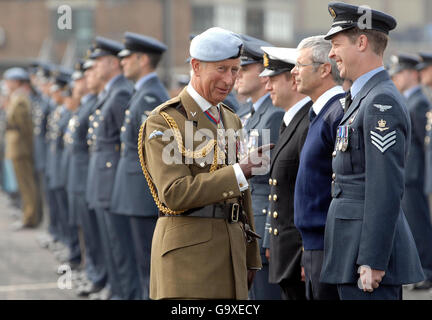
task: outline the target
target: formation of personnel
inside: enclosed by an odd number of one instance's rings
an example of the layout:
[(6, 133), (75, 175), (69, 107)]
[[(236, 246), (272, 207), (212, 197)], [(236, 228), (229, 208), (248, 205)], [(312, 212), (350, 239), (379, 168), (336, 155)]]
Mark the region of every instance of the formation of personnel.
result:
[(432, 114), (430, 101), (423, 90), (432, 87), (432, 54), (409, 55), (402, 53), (392, 57), (386, 71), (383, 59), (390, 31), (396, 28), (396, 19), (372, 8), (367, 28), (359, 24), (363, 12), (357, 6), (334, 2), (327, 7), (334, 21), (328, 34), (304, 38), (296, 48), (281, 48), (259, 39), (215, 27), (193, 37), (190, 43), (190, 80), (177, 96), (171, 97), (155, 71), (168, 46), (153, 38), (126, 31), (122, 43), (102, 37), (96, 38), (86, 57), (77, 61), (74, 70), (39, 61), (28, 69), (12, 68), (4, 72), (6, 121), (5, 158), (12, 162), (22, 202), (22, 220), (12, 226), (17, 230), (36, 227), (42, 219), (49, 219), (47, 235), (40, 238), (40, 245), (51, 249), (59, 261), (72, 267), (77, 295), (97, 299), (275, 299), (299, 300), (402, 299), (402, 285), (411, 284), (417, 290), (432, 288), (432, 229), (429, 197), (432, 192)]

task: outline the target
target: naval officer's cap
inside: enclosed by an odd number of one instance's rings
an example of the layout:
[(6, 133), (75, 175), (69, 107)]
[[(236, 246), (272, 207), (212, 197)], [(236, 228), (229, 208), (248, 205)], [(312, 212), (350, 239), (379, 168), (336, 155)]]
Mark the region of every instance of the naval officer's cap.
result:
[[(357, 27), (361, 29), (366, 29), (375, 30), (387, 34), (396, 27), (397, 23), (395, 19), (391, 16), (382, 12), (365, 7), (361, 7), (340, 2), (330, 2), (328, 6), (329, 12), (333, 19), (333, 24), (324, 39), (329, 40), (335, 35), (341, 32)], [(371, 21), (367, 21), (368, 17), (371, 17)]]
[(238, 35), (230, 31), (217, 27), (213, 27), (194, 37), (191, 42), (190, 47), (190, 56), (201, 61), (208, 62), (214, 62), (229, 59), (235, 59), (240, 57), (243, 44)]
[(263, 55), (264, 53), (261, 47), (271, 47), (271, 44), (260, 39), (258, 39), (248, 35), (239, 35), (243, 42), (243, 50), (241, 56), (241, 66), (243, 66), (255, 63), (263, 63)]
[(3, 77), (6, 80), (12, 80), (27, 81), (31, 80), (29, 78), (29, 74), (25, 69), (18, 67), (14, 67), (8, 69), (4, 72)]
[(260, 47), (263, 51), (263, 64), (265, 69), (261, 72), (260, 77), (271, 77), (285, 72), (289, 72), (295, 67), (296, 61), (298, 54), (298, 50), (295, 48), (269, 47)]
[(417, 67), (420, 62), (420, 58), (414, 55), (403, 53), (401, 53), (397, 55), (392, 55), (390, 58), (389, 72), (390, 76), (392, 76), (404, 70), (417, 70)]
[(422, 70), (430, 66), (432, 66), (432, 53), (425, 53), (421, 52), (423, 53), (419, 53), (420, 59), (421, 57), (421, 62), (417, 65), (417, 69), (420, 70)]
[(161, 54), (167, 50), (167, 46), (161, 42), (154, 38), (147, 36), (131, 32), (125, 32), (124, 37), (124, 49), (119, 52), (118, 55), (121, 58), (128, 56), (135, 52), (146, 53)]
[(106, 38), (98, 36), (99, 37), (96, 37), (94, 42), (92, 51), (89, 57), (91, 59), (95, 59), (99, 57), (111, 55), (117, 57), (118, 54), (124, 47), (122, 43)]

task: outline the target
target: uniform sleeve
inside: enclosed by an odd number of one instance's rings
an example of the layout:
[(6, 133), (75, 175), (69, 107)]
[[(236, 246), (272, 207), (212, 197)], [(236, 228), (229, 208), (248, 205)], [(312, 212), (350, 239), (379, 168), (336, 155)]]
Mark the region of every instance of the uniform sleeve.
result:
[(159, 115), (151, 115), (146, 121), (144, 125), (144, 131), (143, 138), (145, 159), (149, 173), (156, 187), (159, 199), (168, 207), (173, 210), (185, 210), (204, 206), (241, 196), (233, 166), (227, 166), (212, 172), (201, 173), (193, 176), (190, 167), (196, 164), (184, 164), (184, 158), (179, 154), (177, 143), (172, 136), (172, 132), (163, 118)]
[[(363, 122), (363, 131), (365, 154), (365, 192), (364, 211), (359, 250), (357, 261), (358, 265), (368, 265), (373, 269), (386, 270), (388, 265), (393, 245), (397, 220), (400, 213), (401, 200), (404, 190), (404, 169), (406, 151), (410, 137), (410, 127), (408, 115), (405, 111), (406, 107), (388, 95), (378, 95), (366, 106)], [(383, 112), (372, 106), (376, 104), (391, 106), (387, 111)]]

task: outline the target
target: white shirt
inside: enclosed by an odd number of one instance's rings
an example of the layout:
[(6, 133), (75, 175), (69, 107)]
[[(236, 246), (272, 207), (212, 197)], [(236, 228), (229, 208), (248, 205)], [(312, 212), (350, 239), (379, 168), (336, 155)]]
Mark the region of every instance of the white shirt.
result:
[[(190, 83), (189, 83), (186, 89), (189, 94), (195, 102), (196, 102), (203, 112), (207, 111), (212, 105), (200, 95), (198, 93), (193, 87)], [(233, 165), (233, 166), (237, 181), (238, 185), (240, 191), (244, 191), (247, 190), (249, 186), (247, 180), (242, 171), (239, 164), (237, 163)]]
[(312, 107), (316, 115), (320, 114), (319, 113), (331, 98), (335, 97), (334, 96), (345, 92), (342, 87), (343, 86), (334, 86), (334, 87), (328, 90), (321, 95), (314, 103)]
[(283, 120), (286, 126), (286, 128), (301, 108), (311, 100), (310, 97), (306, 97), (299, 101), (287, 111), (286, 111), (284, 115)]

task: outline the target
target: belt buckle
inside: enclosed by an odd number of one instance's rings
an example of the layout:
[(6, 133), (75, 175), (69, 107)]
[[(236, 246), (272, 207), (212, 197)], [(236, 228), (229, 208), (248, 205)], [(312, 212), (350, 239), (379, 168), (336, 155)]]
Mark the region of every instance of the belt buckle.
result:
[(233, 203), (231, 210), (231, 223), (235, 223), (238, 222), (239, 217), (239, 213), (240, 205), (237, 203)]

